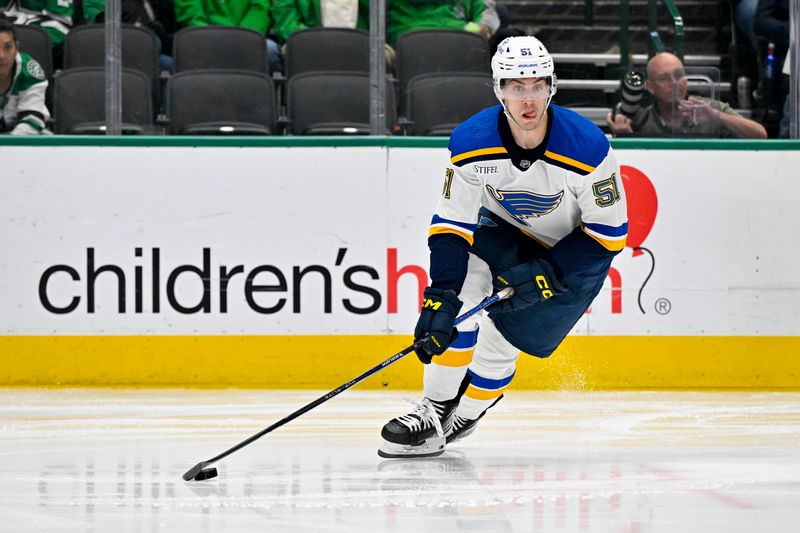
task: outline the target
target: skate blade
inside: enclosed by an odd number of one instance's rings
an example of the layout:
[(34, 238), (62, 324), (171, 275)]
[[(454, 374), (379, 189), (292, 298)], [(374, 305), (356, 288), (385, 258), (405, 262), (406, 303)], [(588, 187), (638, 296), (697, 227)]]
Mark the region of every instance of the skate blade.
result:
[(445, 446), (446, 442), (444, 437), (435, 437), (427, 440), (424, 444), (417, 446), (402, 445), (384, 441), (382, 445), (378, 450), (378, 455), (383, 458), (416, 458), (435, 457), (443, 454), (445, 450)]

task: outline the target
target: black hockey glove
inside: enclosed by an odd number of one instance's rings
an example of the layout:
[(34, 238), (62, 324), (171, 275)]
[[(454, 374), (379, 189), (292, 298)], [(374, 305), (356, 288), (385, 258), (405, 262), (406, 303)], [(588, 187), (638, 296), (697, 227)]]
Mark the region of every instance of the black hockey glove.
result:
[(543, 301), (567, 291), (567, 287), (559, 281), (551, 265), (543, 260), (533, 260), (533, 261), (517, 265), (495, 276), (493, 280), (493, 284), (496, 292), (510, 286), (515, 290), (511, 298), (497, 302), (491, 309), (495, 312), (508, 312), (526, 308), (539, 302)]
[(454, 326), (455, 320), (462, 303), (452, 290), (445, 290), (429, 287), (425, 289), (422, 308), (414, 333), (415, 342), (427, 336), (428, 340), (415, 352), (422, 363), (429, 364), (434, 356), (442, 354), (453, 341), (457, 338), (458, 334)]

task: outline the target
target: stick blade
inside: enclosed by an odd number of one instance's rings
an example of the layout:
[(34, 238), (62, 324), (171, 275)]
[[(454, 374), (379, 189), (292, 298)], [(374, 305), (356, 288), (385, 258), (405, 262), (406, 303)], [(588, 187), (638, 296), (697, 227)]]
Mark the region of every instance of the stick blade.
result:
[(197, 481), (208, 480), (217, 477), (218, 473), (217, 468), (211, 467), (200, 471), (195, 477), (194, 480)]
[(193, 467), (181, 476), (184, 481), (188, 481), (192, 480), (205, 468), (206, 464), (205, 462), (200, 462)]

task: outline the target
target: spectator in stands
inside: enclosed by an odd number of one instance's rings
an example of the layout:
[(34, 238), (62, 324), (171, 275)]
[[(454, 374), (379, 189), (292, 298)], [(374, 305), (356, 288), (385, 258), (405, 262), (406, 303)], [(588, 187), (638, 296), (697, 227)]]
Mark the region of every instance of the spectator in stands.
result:
[(280, 51), (277, 43), (266, 37), (271, 24), (270, 11), (270, 0), (174, 0), (176, 19), (181, 26), (197, 26), (222, 25), (243, 27), (255, 30), (265, 37), (271, 70), (274, 72), (282, 70)]
[(505, 39), (509, 37), (519, 36), (523, 36), (527, 35), (527, 32), (515, 26), (506, 25), (506, 26), (501, 25), (501, 26), (491, 37), (488, 42), (491, 55), (495, 53), (499, 44)]
[(758, 4), (758, 0), (732, 0), (735, 10), (735, 20), (736, 24), (742, 32), (747, 38), (748, 44), (754, 52), (758, 52), (758, 41), (754, 29), (754, 17)]
[[(360, 29), (365, 31), (369, 31), (370, 4), (369, 0), (273, 0), (272, 10), (274, 21), (273, 31), (279, 44), (284, 47), (289, 37), (297, 31), (317, 27), (328, 27)], [(387, 63), (392, 64), (394, 55), (393, 50), (387, 50)], [(278, 52), (285, 54), (285, 48)]]
[(479, 22), (480, 34), (489, 40), (501, 27), (508, 25), (507, 10), (504, 5), (498, 5), (495, 0), (484, 0), (484, 8)]
[(27, 54), (19, 51), (19, 43), (12, 23), (8, 19), (0, 18), (0, 133), (9, 133), (15, 135), (34, 135), (46, 132), (46, 122), (50, 115), (45, 104), (45, 93), (48, 85), (48, 81), (43, 70), (37, 61)]
[(368, 31), (370, 10), (369, 0), (273, 0), (272, 10), (274, 21), (274, 32), (279, 44), (284, 45), (290, 36), (298, 30), (316, 27), (336, 27), (355, 28)]
[[(788, 93), (784, 101), (783, 114), (779, 126), (779, 138), (790, 138), (790, 124), (791, 120), (790, 107), (790, 98)], [(785, 61), (784, 61), (782, 73), (787, 78), (787, 83), (790, 82), (792, 73), (791, 62), (791, 56), (787, 54)]]
[(42, 27), (49, 35), (55, 48), (59, 46), (64, 42), (64, 37), (73, 25), (73, 0), (0, 0), (0, 12), (13, 20), (14, 24), (21, 25), (32, 25)]
[[(500, 28), (508, 24), (508, 13), (504, 6), (496, 6), (496, 0), (450, 0), (443, 2), (432, 2), (420, 0), (387, 0), (386, 28), (387, 46), (385, 53), (388, 66), (393, 64), (395, 55), (393, 47), (400, 33), (420, 28), (448, 28), (463, 29), (481, 34), (488, 39)], [(314, 27), (349, 27), (369, 31), (370, 0), (273, 0), (274, 32), (280, 44), (284, 46), (290, 35), (299, 30)]]
[(789, 0), (758, 0), (757, 8), (754, 15), (753, 24), (753, 29), (756, 37), (767, 42), (773, 42), (775, 46), (775, 55), (777, 71), (780, 71), (789, 46)]
[(631, 118), (621, 113), (613, 115), (609, 112), (606, 118), (608, 126), (614, 135), (632, 135), (654, 137), (708, 137), (733, 138), (767, 138), (767, 132), (761, 124), (741, 116), (726, 103), (688, 95), (688, 82), (683, 64), (677, 56), (667, 52), (661, 52), (652, 57), (647, 64), (647, 80), (644, 87), (654, 98), (653, 104), (640, 110)]
[(0, 15), (4, 15), (20, 26), (39, 26), (49, 34), (54, 46), (60, 46), (64, 41), (64, 37), (69, 31), (72, 26), (72, 19), (73, 9), (72, 0), (0, 0)]
[[(754, 34), (765, 43), (771, 42), (775, 44), (774, 57), (774, 63), (771, 67), (772, 77), (766, 81), (765, 93), (767, 109), (772, 109), (775, 116), (783, 108), (783, 116), (780, 120), (779, 136), (788, 137), (788, 79), (782, 73), (782, 68), (787, 56), (790, 42), (789, 33), (789, 0), (758, 0), (757, 8), (754, 15), (753, 24)], [(774, 129), (771, 134), (775, 134)]]
[[(387, 8), (388, 18), (405, 20), (404, 31), (425, 27), (451, 27), (464, 30), (467, 24), (473, 24), (467, 29), (481, 34), (488, 39), (500, 28), (508, 25), (508, 12), (504, 5), (496, 5), (496, 0), (467, 1), (466, 5), (471, 15), (467, 21), (461, 13), (467, 11), (461, 6), (462, 2), (428, 2), (409, 0), (402, 1), (387, 0)], [(274, 31), (280, 44), (284, 44), (290, 35), (297, 30), (320, 26), (357, 28), (369, 31), (370, 0), (273, 0), (273, 16), (275, 23)], [(391, 42), (395, 42), (396, 37), (390, 37)], [(480, 8), (481, 1), (484, 7)], [(403, 19), (404, 14), (409, 16)]]
[[(170, 52), (172, 48), (172, 36), (177, 28), (173, 6), (170, 0), (121, 0), (121, 23), (149, 29), (157, 36), (160, 48), (160, 69), (170, 73), (172, 69), (172, 58)], [(105, 0), (83, 0), (83, 10), (84, 22), (79, 22), (76, 15), (76, 26), (81, 23), (103, 23), (105, 19)]]
[[(76, 4), (76, 9), (73, 18), (73, 25), (78, 26), (84, 24), (100, 23), (104, 21), (105, 4), (105, 0), (83, 0), (79, 3), (82, 4), (82, 11), (77, 9), (78, 4)], [(126, 22), (125, 20), (126, 2), (129, 0), (122, 0), (122, 23)]]
[(437, 2), (432, 2), (425, 0), (388, 0), (386, 10), (386, 31), (387, 43), (394, 46), (399, 36), (408, 31), (420, 29), (459, 29), (486, 35), (489, 30), (481, 28), (481, 20), (486, 8), (485, 0), (444, 0)]

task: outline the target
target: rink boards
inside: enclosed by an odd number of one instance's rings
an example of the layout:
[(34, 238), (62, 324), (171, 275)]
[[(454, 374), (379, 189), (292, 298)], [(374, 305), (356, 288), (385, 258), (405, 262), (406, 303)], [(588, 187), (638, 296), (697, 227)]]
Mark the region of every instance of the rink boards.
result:
[[(0, 185), (0, 295), (0, 385), (60, 385), (225, 386), (334, 388), (407, 346), (416, 318), (419, 292), (427, 283), (427, 226), (444, 177), (448, 153), (442, 140), (399, 139), (111, 140), (53, 138), (2, 142)], [(514, 387), (537, 389), (700, 388), (800, 389), (800, 322), (796, 235), (800, 215), (792, 200), (800, 157), (797, 143), (676, 142), (619, 141), (615, 143), (629, 200), (630, 245), (616, 258), (605, 288), (562, 346), (548, 361), (523, 356)], [(363, 387), (419, 388), (419, 363), (411, 356), (364, 383)]]

